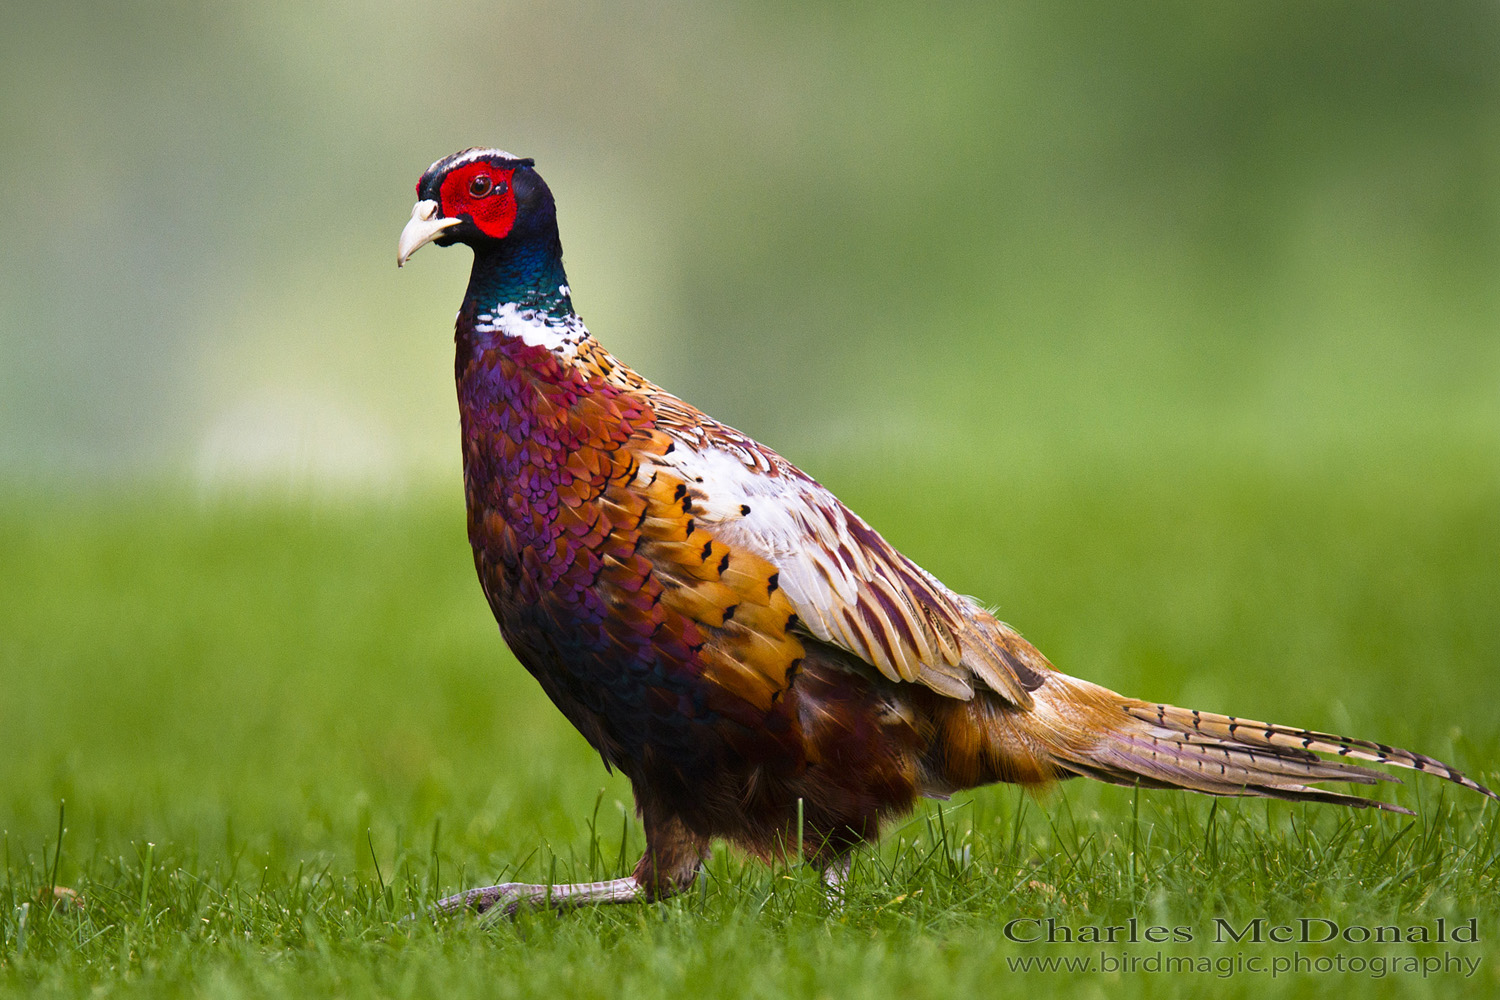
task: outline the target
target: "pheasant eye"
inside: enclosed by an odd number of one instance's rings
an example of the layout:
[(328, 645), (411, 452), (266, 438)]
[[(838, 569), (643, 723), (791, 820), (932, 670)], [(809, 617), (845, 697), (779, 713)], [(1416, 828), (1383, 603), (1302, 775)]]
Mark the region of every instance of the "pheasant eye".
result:
[(491, 179), (488, 175), (478, 175), (471, 180), (468, 189), (469, 193), (472, 197), (479, 198), (483, 197), (489, 194), (493, 188), (493, 183)]

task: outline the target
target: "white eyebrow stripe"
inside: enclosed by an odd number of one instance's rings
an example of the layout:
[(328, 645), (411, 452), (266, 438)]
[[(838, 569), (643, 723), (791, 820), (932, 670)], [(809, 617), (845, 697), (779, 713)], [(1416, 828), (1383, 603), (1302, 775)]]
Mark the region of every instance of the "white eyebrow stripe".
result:
[(446, 161), (450, 169), (481, 159), (492, 158), (503, 158), (509, 160), (518, 160), (522, 158), (503, 150), (495, 148), (474, 148), (452, 157), (441, 158), (429, 166), (427, 173), (431, 172)]

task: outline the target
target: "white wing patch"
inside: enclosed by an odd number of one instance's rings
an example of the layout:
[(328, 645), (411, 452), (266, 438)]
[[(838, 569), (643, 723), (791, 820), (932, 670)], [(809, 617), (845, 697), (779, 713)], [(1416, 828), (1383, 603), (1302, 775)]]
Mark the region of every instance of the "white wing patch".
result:
[[(744, 445), (716, 434), (707, 442), (701, 426), (664, 455), (651, 458), (648, 464), (686, 483), (699, 524), (726, 544), (752, 552), (778, 568), (778, 580), (806, 630), (818, 638), (857, 654), (892, 680), (920, 682), (950, 697), (972, 698), (975, 679), (1023, 705), (1031, 700), (993, 641), (984, 638), (984, 622), (999, 623), (970, 600), (957, 596), (898, 552), (824, 488), (745, 439)], [(980, 632), (969, 651), (963, 648), (958, 633)]]

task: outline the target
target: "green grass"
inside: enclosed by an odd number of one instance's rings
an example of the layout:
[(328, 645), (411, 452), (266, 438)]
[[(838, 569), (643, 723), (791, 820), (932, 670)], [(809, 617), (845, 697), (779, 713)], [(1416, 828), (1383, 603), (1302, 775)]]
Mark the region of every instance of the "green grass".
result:
[[(1002, 786), (928, 805), (857, 862), (846, 901), (832, 906), (808, 869), (755, 864), (720, 846), (696, 890), (665, 905), (526, 914), (514, 921), (402, 922), (443, 892), (500, 878), (597, 878), (622, 874), (643, 846), (624, 782), (604, 769), (504, 650), (473, 579), (456, 493), (390, 505), (201, 501), (179, 494), (12, 494), (0, 503), (0, 806), (5, 870), (0, 882), (0, 993), (251, 996), (961, 996), (1310, 995), (1348, 988), (1363, 996), (1492, 995), (1500, 984), (1500, 845), (1494, 803), (1422, 775), (1377, 793), (1419, 810), (1419, 818), (1068, 783), (1036, 798)], [(959, 590), (983, 595), (1065, 669), (1135, 695), (1381, 739), (1437, 755), (1494, 784), (1500, 770), (1500, 461), (1491, 448), (1453, 446), (1324, 456), (1079, 462), (1044, 475), (944, 461), (885, 470), (823, 462), (826, 480), (887, 535)], [(1009, 920), (1050, 917), (1077, 931), (1126, 922), (1190, 929), (1191, 943), (1103, 945), (1105, 956), (1189, 956), (1195, 961), (1457, 957), (1482, 960), (1475, 974), (1047, 972), (1012, 968), (1020, 958), (1100, 958), (1101, 946), (1007, 941)], [(1215, 943), (1215, 919), (1284, 923), (1306, 915), (1358, 926), (1478, 922), (1478, 944)], [(83, 905), (42, 905), (55, 876)]]

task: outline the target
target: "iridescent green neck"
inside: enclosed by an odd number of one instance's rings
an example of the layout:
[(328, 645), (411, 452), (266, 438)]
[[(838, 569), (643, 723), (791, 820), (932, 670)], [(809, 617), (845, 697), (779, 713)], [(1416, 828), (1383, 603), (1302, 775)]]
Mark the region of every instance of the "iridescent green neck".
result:
[(551, 233), (539, 233), (524, 239), (511, 238), (493, 245), (477, 248), (466, 298), (480, 313), (495, 313), (512, 304), (517, 310), (538, 312), (560, 319), (573, 315), (570, 293), (562, 260), (562, 249), (554, 228)]

